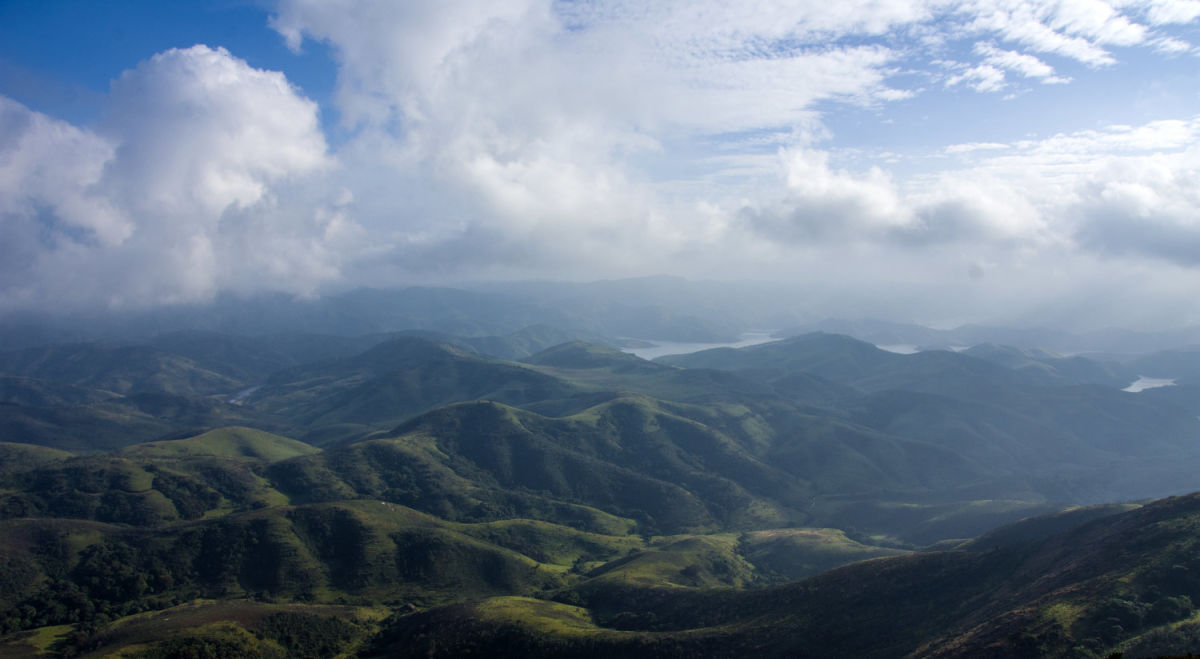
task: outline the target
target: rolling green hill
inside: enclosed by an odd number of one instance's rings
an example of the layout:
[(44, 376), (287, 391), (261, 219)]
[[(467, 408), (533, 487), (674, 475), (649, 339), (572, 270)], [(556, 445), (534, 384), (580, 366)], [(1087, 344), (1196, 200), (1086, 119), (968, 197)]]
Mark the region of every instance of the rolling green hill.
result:
[(187, 439), (141, 443), (125, 450), (122, 454), (129, 457), (150, 459), (165, 457), (181, 458), (199, 456), (208, 456), (273, 462), (302, 455), (316, 454), (320, 450), (305, 443), (251, 428), (232, 426), (213, 430)]
[(388, 427), (426, 411), (455, 402), (485, 398), (513, 404), (521, 404), (570, 396), (575, 390), (571, 384), (512, 363), (489, 359), (447, 345), (416, 338), (402, 338), (383, 343), (352, 358), (279, 371), (246, 402), (254, 409), (287, 418), (294, 427), (312, 431), (325, 426), (347, 425), (365, 430)]
[(503, 336), (477, 337), (468, 337), (460, 340), (482, 354), (501, 359), (520, 360), (543, 351), (554, 346), (575, 341), (585, 341), (592, 344), (611, 345), (617, 341), (596, 333), (564, 329), (542, 324), (528, 327)]
[(4, 478), (12, 474), (30, 470), (65, 460), (72, 457), (72, 453), (42, 446), (14, 443), (0, 442), (0, 478)]
[(113, 450), (141, 442), (184, 437), (215, 428), (239, 424), (278, 429), (282, 424), (278, 419), (209, 397), (195, 397), (158, 393), (142, 393), (111, 398), (85, 405), (55, 405), (43, 407), (0, 403), (0, 435), (9, 441), (47, 446), (71, 451), (90, 452)]
[(1200, 346), (1187, 346), (1182, 348), (1160, 351), (1145, 355), (1139, 356), (1128, 363), (1128, 368), (1137, 374), (1152, 377), (1177, 379), (1195, 385), (1200, 379)]
[(44, 408), (48, 407), (83, 406), (99, 404), (116, 400), (120, 395), (95, 389), (90, 389), (60, 382), (35, 378), (5, 375), (0, 377), (0, 404), (13, 406), (36, 407)]
[[(307, 642), (339, 656), (553, 656), (1106, 656), (1107, 652), (1178, 652), (1200, 633), (1193, 606), (1200, 495), (1136, 504), (1112, 504), (1194, 490), (1200, 462), (1200, 430), (1193, 388), (1186, 385), (1134, 394), (1121, 391), (1116, 365), (1000, 346), (898, 355), (846, 337), (818, 334), (737, 350), (722, 349), (650, 362), (605, 346), (574, 341), (543, 345), (572, 333), (541, 327), (501, 337), (440, 337), (424, 330), (346, 338), (304, 334), (240, 337), (208, 333), (163, 334), (150, 346), (71, 345), (5, 353), (0, 361), (0, 434), (0, 490), (0, 634), (0, 655), (35, 649), (151, 657), (206, 652), (291, 656)], [(526, 357), (518, 363), (479, 354), (490, 340), (491, 350)]]
[(692, 368), (707, 368), (723, 370), (744, 370), (763, 373), (803, 372), (818, 375), (837, 382), (851, 382), (874, 373), (890, 364), (903, 361), (903, 356), (878, 349), (874, 345), (842, 335), (817, 332), (782, 340), (739, 349), (717, 348), (688, 354), (663, 357), (656, 360), (661, 363)]
[(272, 465), (272, 477), (284, 491), (315, 501), (367, 495), (447, 515), (483, 514), (485, 501), (518, 507), (519, 515), (539, 517), (533, 499), (584, 505), (639, 520), (649, 532), (768, 528), (815, 519), (826, 525), (854, 525), (865, 531), (884, 532), (861, 509), (843, 504), (848, 493), (885, 501), (902, 501), (911, 496), (943, 506), (911, 506), (911, 523), (941, 514), (961, 500), (959, 489), (987, 476), (983, 468), (946, 449), (887, 436), (849, 423), (817, 417), (791, 416), (777, 430), (745, 408), (713, 409), (629, 395), (612, 398), (568, 417), (552, 418), (489, 402), (462, 404), (438, 409), (398, 427), (382, 438), (336, 447), (318, 455)]
[(569, 605), (508, 597), (438, 608), (402, 617), (378, 639), (370, 656), (459, 656), (486, 648), (490, 656), (630, 657), (738, 656), (984, 657), (1035, 656), (1105, 657), (1111, 652), (1181, 655), (1195, 649), (1198, 618), (1191, 599), (1200, 597), (1200, 581), (1192, 577), (1200, 516), (1200, 494), (1163, 501), (1082, 524), (1066, 524), (1061, 533), (992, 550), (938, 552), (872, 560), (840, 568), (794, 584), (755, 590), (638, 586), (629, 582), (606, 589), (588, 581), (574, 590), (579, 596)]
[(866, 392), (897, 390), (947, 395), (959, 398), (981, 399), (994, 395), (997, 391), (1040, 384), (1040, 379), (1004, 366), (963, 354), (946, 351), (927, 351), (901, 355), (881, 350), (873, 345), (841, 335), (813, 333), (779, 341), (737, 349), (723, 348), (660, 358), (659, 362), (690, 368), (712, 368), (737, 372), (769, 382), (777, 378), (802, 373), (813, 375)]
[(233, 392), (240, 388), (241, 382), (232, 377), (207, 369), (187, 358), (146, 346), (113, 346), (102, 344), (71, 344), (0, 353), (0, 374), (46, 380), (121, 394), (146, 392), (191, 395), (203, 395)]
[(661, 370), (652, 363), (625, 352), (604, 346), (576, 341), (572, 341), (553, 346), (529, 357), (525, 361), (531, 364), (569, 369), (605, 369), (615, 372), (630, 372), (653, 373)]
[(325, 657), (355, 652), (376, 632), (385, 613), (380, 608), (327, 605), (269, 603), (244, 600), (235, 602), (217, 601), (195, 601), (159, 610), (127, 616), (106, 627), (102, 635), (60, 626), (13, 636), (6, 642), (0, 642), (0, 657), (25, 657), (54, 653), (66, 656), (119, 656), (149, 659), (184, 656), (270, 657)]
[[(1197, 463), (1198, 406), (1183, 389), (1132, 394), (1117, 390), (1124, 383), (1113, 374), (1112, 385), (1072, 383), (1083, 375), (1063, 375), (1074, 368), (1104, 379), (1103, 369), (1097, 361), (1084, 368), (1075, 360), (1055, 360), (1033, 350), (1027, 355), (993, 347), (979, 348), (991, 361), (941, 350), (900, 356), (847, 337), (817, 333), (736, 350), (719, 349), (657, 360), (691, 368), (719, 368), (768, 385), (811, 373), (861, 392), (858, 397), (842, 396), (833, 408), (853, 422), (886, 434), (946, 448), (993, 474), (989, 497), (1024, 497), (1022, 487), (1052, 501), (1094, 503), (1185, 492), (1196, 485), (1190, 471)], [(1028, 368), (1029, 355), (1043, 359), (1045, 368)], [(1047, 376), (1049, 367), (1064, 369)]]
[(1103, 362), (1080, 356), (1065, 357), (1041, 349), (1025, 349), (988, 343), (982, 343), (965, 350), (963, 354), (999, 364), (1041, 380), (1048, 385), (1091, 384), (1102, 384), (1119, 388), (1127, 385), (1138, 377), (1134, 368), (1110, 361)]

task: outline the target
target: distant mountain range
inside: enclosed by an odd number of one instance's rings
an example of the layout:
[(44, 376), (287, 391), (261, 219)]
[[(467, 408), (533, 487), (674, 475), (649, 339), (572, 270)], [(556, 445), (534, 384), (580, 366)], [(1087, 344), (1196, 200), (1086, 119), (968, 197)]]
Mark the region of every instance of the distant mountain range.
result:
[[(614, 345), (628, 338), (684, 342), (732, 342), (748, 331), (769, 331), (782, 338), (820, 331), (847, 335), (874, 344), (933, 348), (968, 347), (984, 343), (1043, 349), (1063, 354), (1106, 353), (1121, 357), (1200, 344), (1200, 326), (1151, 332), (1116, 329), (1073, 330), (970, 324), (952, 329), (935, 329), (911, 323), (884, 320), (820, 318), (805, 297), (783, 283), (694, 281), (673, 277), (659, 276), (585, 283), (547, 282), (475, 283), (456, 288), (416, 287), (392, 289), (360, 289), (313, 299), (271, 294), (242, 297), (226, 294), (211, 302), (119, 311), (78, 312), (69, 314), (10, 312), (0, 318), (0, 345), (9, 350), (60, 343), (100, 340), (136, 344), (170, 332), (209, 332), (257, 337), (303, 333), (352, 337), (418, 331), (468, 339), (508, 336), (538, 326), (567, 331), (573, 338)], [(488, 354), (517, 358), (525, 355), (488, 350)]]
[[(249, 335), (179, 328), (138, 341), (61, 343), (0, 351), (0, 631), (0, 655), (59, 654), (330, 656), (921, 656), (1092, 656), (1183, 653), (1197, 647), (1199, 501), (1200, 407), (1195, 353), (1186, 348), (1118, 358), (1060, 355), (1043, 348), (992, 343), (899, 355), (846, 335), (816, 332), (740, 349), (722, 348), (646, 361), (620, 350), (605, 335), (538, 324), (495, 335), (454, 336), (426, 328), (351, 335), (291, 331)], [(1120, 390), (1141, 374), (1176, 379), (1175, 385), (1133, 394)]]
[(1200, 326), (1160, 331), (1138, 331), (1119, 329), (1100, 329), (1085, 331), (1065, 331), (1061, 329), (995, 326), (970, 324), (951, 329), (935, 329), (915, 324), (865, 319), (854, 320), (826, 319), (816, 322), (800, 324), (776, 331), (775, 335), (781, 338), (820, 331), (847, 335), (878, 345), (893, 345), (932, 349), (960, 349), (984, 343), (990, 343), (1051, 351), (1068, 355), (1083, 353), (1097, 353), (1102, 357), (1125, 360), (1139, 354), (1173, 349), (1183, 346), (1200, 346)]

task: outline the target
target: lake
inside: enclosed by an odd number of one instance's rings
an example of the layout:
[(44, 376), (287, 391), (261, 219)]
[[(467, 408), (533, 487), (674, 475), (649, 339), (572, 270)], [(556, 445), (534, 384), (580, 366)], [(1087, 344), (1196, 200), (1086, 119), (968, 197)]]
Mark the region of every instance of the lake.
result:
[(661, 356), (679, 354), (687, 354), (709, 349), (722, 347), (739, 348), (765, 343), (777, 340), (770, 331), (754, 331), (742, 334), (737, 341), (722, 343), (703, 343), (664, 341), (649, 339), (643, 339), (654, 344), (648, 347), (624, 348), (625, 352), (633, 354), (644, 359), (651, 360)]
[(889, 352), (906, 355), (914, 354), (920, 351), (920, 348), (914, 344), (887, 344), (885, 345), (876, 345), (877, 348)]
[(1174, 386), (1176, 383), (1174, 379), (1160, 378), (1152, 378), (1141, 376), (1137, 380), (1122, 391), (1137, 393), (1149, 389), (1168, 386)]

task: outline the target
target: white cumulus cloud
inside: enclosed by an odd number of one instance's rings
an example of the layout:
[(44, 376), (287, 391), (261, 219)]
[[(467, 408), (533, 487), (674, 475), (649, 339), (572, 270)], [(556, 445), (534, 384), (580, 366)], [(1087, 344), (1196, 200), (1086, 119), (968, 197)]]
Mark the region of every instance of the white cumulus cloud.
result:
[(254, 69), (224, 50), (198, 46), (161, 52), (114, 81), (105, 120), (94, 130), (76, 128), (3, 99), (0, 163), (4, 163), (1, 186), (11, 191), (0, 211), (9, 250), (25, 255), (8, 264), (5, 280), (6, 303), (51, 297), (64, 306), (138, 305), (205, 299), (224, 289), (268, 287), (303, 292), (338, 272), (321, 247), (331, 222), (348, 223), (344, 217), (324, 214), (316, 200), (293, 184), (334, 167), (318, 125), (316, 105), (298, 94), (281, 74)]
[[(1120, 114), (1131, 126), (1098, 119), (1072, 128), (1068, 119), (1037, 135), (1034, 116), (1009, 121), (1004, 108), (1124, 75), (1117, 62), (1181, 61), (1190, 27), (1200, 16), (1195, 0), (874, 0), (735, 3), (712, 0), (444, 0), (277, 0), (269, 24), (296, 52), (315, 41), (327, 46), (338, 72), (331, 104), (342, 121), (332, 153), (319, 124), (321, 108), (298, 92), (281, 73), (255, 69), (220, 47), (198, 46), (159, 53), (115, 76), (104, 118), (92, 127), (76, 127), (0, 99), (0, 274), (4, 304), (135, 304), (204, 299), (220, 291), (280, 290), (303, 294), (359, 284), (389, 285), (477, 277), (605, 277), (666, 272), (708, 277), (837, 278), (831, 298), (903, 277), (918, 292), (952, 285), (946, 303), (986, 298), (1012, 304), (1043, 275), (1060, 278), (1038, 290), (1062, 292), (1109, 265), (1139, 272), (1139, 281), (1198, 265), (1190, 259), (1197, 122), (1188, 117)], [(945, 132), (920, 117), (944, 99), (963, 105), (957, 130)], [(1020, 105), (1025, 111), (1052, 113), (1058, 101)], [(914, 292), (903, 300), (915, 304), (943, 297)], [(873, 134), (891, 142), (872, 151)]]

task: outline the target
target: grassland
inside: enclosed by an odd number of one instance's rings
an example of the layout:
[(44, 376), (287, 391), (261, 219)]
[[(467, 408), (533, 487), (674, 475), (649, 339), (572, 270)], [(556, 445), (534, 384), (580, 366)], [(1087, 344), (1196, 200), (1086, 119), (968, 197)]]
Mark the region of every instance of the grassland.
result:
[(125, 450), (121, 454), (134, 459), (181, 458), (204, 456), (272, 462), (320, 452), (317, 448), (305, 443), (251, 428), (231, 426), (213, 430), (187, 439), (142, 443)]

